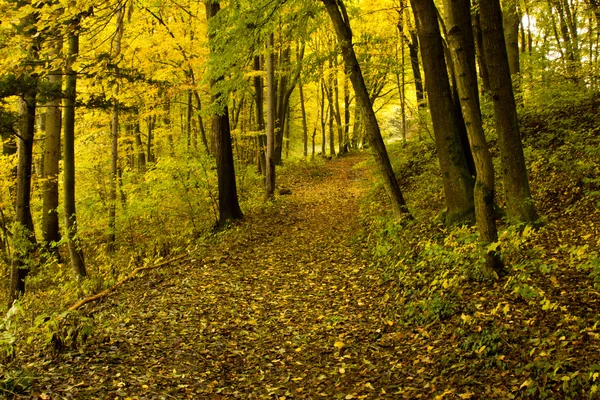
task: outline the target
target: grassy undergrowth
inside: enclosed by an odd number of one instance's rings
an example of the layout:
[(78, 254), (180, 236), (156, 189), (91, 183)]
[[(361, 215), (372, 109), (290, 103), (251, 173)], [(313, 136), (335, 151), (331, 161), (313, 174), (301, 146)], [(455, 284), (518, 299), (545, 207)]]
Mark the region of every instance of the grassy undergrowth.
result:
[[(424, 142), (391, 145), (389, 149), (399, 181), (416, 221), (402, 224), (393, 223), (374, 200), (381, 197), (381, 186), (376, 184), (361, 208), (366, 231), (358, 240), (369, 242), (373, 259), (372, 267), (377, 269), (387, 290), (383, 300), (383, 314), (392, 323), (419, 333), (413, 345), (426, 347), (426, 355), (432, 374), (451, 382), (452, 386), (477, 387), (471, 395), (478, 398), (599, 398), (600, 386), (600, 293), (600, 264), (598, 232), (600, 225), (600, 117), (597, 113), (600, 97), (558, 102), (523, 113), (521, 123), (534, 200), (544, 224), (538, 229), (499, 222), (500, 232), (499, 246), (510, 274), (501, 280), (488, 282), (481, 272), (484, 250), (478, 243), (475, 229), (470, 227), (445, 228), (442, 223), (443, 195), (433, 144)], [(501, 185), (497, 190), (499, 205), (503, 204)]]

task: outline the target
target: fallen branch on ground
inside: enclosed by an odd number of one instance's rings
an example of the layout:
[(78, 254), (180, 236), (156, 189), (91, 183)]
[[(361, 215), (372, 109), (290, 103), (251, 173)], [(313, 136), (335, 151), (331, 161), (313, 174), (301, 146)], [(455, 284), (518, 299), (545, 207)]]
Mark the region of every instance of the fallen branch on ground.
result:
[(184, 254), (179, 256), (151, 266), (139, 267), (135, 269), (128, 275), (114, 285), (110, 287), (103, 291), (91, 296), (85, 298), (77, 302), (67, 309), (70, 311), (74, 311), (78, 309), (87, 303), (99, 300), (107, 296), (114, 291), (120, 286), (134, 277), (138, 273), (142, 271), (156, 269), (172, 263), (186, 258), (190, 256), (190, 254)]

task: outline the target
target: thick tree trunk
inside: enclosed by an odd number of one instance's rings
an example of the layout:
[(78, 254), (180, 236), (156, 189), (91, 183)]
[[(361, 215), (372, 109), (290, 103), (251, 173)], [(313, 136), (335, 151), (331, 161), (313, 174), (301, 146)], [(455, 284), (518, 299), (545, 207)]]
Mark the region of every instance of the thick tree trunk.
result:
[(438, 157), (442, 174), (447, 211), (446, 218), (447, 225), (472, 221), (474, 216), (474, 203), (473, 196), (474, 182), (468, 168), (459, 133), (460, 128), (456, 116), (446, 65), (443, 46), (437, 18), (437, 12), (432, 0), (411, 0), (412, 7), (415, 17), (423, 59), (423, 65)]
[[(211, 77), (210, 82), (213, 106), (216, 106), (218, 111), (213, 115), (212, 122), (212, 129), (214, 137), (218, 182), (219, 198), (219, 216), (218, 227), (225, 227), (230, 221), (243, 218), (243, 215), (239, 205), (232, 147), (228, 108), (227, 109), (226, 100), (223, 95), (215, 90), (216, 83), (224, 79), (223, 75), (218, 77)], [(215, 17), (220, 10), (220, 6), (219, 2), (206, 1), (205, 5), (208, 22), (210, 26), (211, 18)], [(214, 40), (213, 35), (209, 33), (208, 39), (210, 44)], [(215, 52), (211, 45), (211, 53)]]
[(9, 297), (9, 304), (25, 291), (25, 279), (30, 270), (27, 261), (30, 257), (36, 244), (33, 222), (30, 208), (34, 134), (35, 130), (36, 98), (35, 87), (19, 99), (18, 150), (17, 185), (15, 204), (15, 222), (16, 228), (13, 232), (13, 240), (20, 244), (14, 251), (11, 267), (11, 275)]
[[(44, 142), (44, 159), (42, 176), (43, 180), (42, 239), (46, 248), (58, 256), (58, 248), (49, 244), (59, 242), (61, 238), (59, 228), (59, 218), (58, 214), (59, 196), (58, 178), (59, 172), (60, 146), (61, 124), (62, 126), (61, 112), (62, 74), (61, 70), (54, 70), (48, 77), (48, 82), (51, 87), (52, 94), (52, 98), (46, 105), (46, 136)], [(62, 49), (62, 40), (57, 40), (52, 43), (53, 48), (52, 53), (52, 57), (58, 57)]]
[(65, 233), (69, 250), (71, 265), (76, 276), (81, 277), (86, 276), (86, 271), (83, 253), (77, 234), (76, 210), (75, 195), (75, 153), (74, 148), (75, 114), (76, 86), (77, 76), (71, 67), (77, 56), (79, 51), (79, 36), (75, 33), (71, 33), (69, 37), (68, 52), (68, 63), (66, 69), (66, 77), (64, 107), (63, 156), (63, 173), (64, 195)]
[(276, 110), (275, 87), (273, 46), (274, 38), (272, 32), (267, 39), (266, 53), (267, 91), (267, 97), (266, 146), (266, 177), (265, 196), (268, 201), (274, 197), (276, 175), (275, 164), (276, 164), (275, 155), (276, 137), (275, 126)]
[(341, 49), (346, 68), (349, 74), (356, 95), (357, 103), (361, 110), (367, 133), (368, 139), (373, 151), (377, 165), (384, 182), (384, 186), (389, 197), (395, 216), (399, 218), (404, 215), (410, 215), (409, 211), (393, 171), (381, 134), (378, 122), (372, 107), (362, 73), (355, 54), (352, 42), (352, 33), (349, 18), (342, 0), (322, 0), (326, 7), (334, 26)]
[(507, 57), (502, 24), (502, 17), (499, 0), (480, 1), (481, 24), (484, 50), (490, 81), (491, 96), (493, 101), (495, 121), (501, 158), (503, 183), (508, 215), (510, 219), (528, 223), (536, 220), (537, 216), (531, 195), (521, 140), (517, 118), (516, 105), (511, 80)]
[[(457, 78), (456, 82), (468, 136), (470, 142), (476, 170), (476, 180), (474, 194), (476, 221), (481, 241), (488, 245), (497, 241), (498, 239), (494, 208), (494, 168), (484, 133), (479, 105), (477, 82), (477, 77), (475, 69), (475, 57), (473, 46), (473, 32), (470, 15), (470, 0), (444, 0), (444, 7), (447, 15), (448, 33), (448, 40)], [(492, 276), (494, 271), (500, 275), (504, 272), (503, 265), (497, 252), (488, 252), (486, 256), (487, 274)]]

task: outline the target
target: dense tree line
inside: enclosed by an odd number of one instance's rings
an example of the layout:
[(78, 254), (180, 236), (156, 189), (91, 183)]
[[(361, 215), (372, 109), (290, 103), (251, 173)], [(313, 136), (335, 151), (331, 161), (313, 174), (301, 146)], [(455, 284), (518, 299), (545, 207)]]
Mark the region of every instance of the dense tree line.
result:
[[(276, 196), (276, 170), (291, 153), (313, 158), (320, 143), (322, 157), (368, 148), (374, 156), (395, 219), (412, 218), (383, 142), (391, 124), (381, 124), (388, 118), (401, 125), (403, 139), (419, 140), (431, 122), (443, 184), (446, 225), (475, 223), (483, 243), (490, 245), (486, 260), (490, 276), (505, 274), (497, 241), (496, 175), (501, 181), (508, 222), (534, 224), (538, 217), (529, 186), (517, 115), (518, 107), (527, 107), (527, 87), (561, 78), (585, 91), (598, 90), (598, 65), (600, 6), (595, 0), (531, 2), (524, 0), (447, 0), (348, 2), (340, 0), (304, 1), (205, 1), (179, 6), (123, 0), (114, 3), (5, 1), (0, 4), (3, 14), (0, 35), (2, 73), (0, 79), (4, 183), (1, 189), (3, 262), (11, 265), (10, 302), (25, 291), (25, 278), (40, 260), (67, 257), (77, 278), (86, 276), (83, 250), (113, 254), (121, 248), (138, 248), (140, 257), (165, 250), (160, 234), (197, 236), (211, 224), (220, 229), (243, 217), (241, 198), (247, 190), (239, 177), (256, 172), (262, 176), (256, 181), (268, 202)], [(494, 169), (482, 103), (493, 104), (492, 126), (498, 139), (500, 171)], [(392, 108), (402, 114), (400, 119), (390, 118)], [(60, 252), (64, 242), (69, 252)]]

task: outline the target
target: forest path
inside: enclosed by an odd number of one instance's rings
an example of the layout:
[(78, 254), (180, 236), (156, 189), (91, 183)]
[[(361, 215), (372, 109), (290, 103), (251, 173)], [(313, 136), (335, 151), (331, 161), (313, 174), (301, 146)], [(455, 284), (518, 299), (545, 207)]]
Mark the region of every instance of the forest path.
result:
[(97, 319), (104, 322), (83, 350), (62, 356), (60, 362), (49, 364), (34, 385), (35, 393), (44, 393), (52, 398), (171, 398), (210, 399), (233, 398), (391, 398), (402, 372), (394, 368), (400, 350), (385, 341), (387, 323), (377, 316), (382, 294), (375, 271), (370, 271), (361, 254), (361, 245), (351, 241), (359, 229), (358, 204), (372, 175), (364, 168), (353, 167), (369, 155), (357, 154), (326, 162), (325, 174), (310, 175), (316, 170), (307, 167), (305, 174), (295, 174), (297, 181), (290, 184), (293, 192), (259, 214), (249, 213), (243, 222), (224, 234), (222, 242), (200, 258), (157, 270), (131, 282), (96, 307)]

